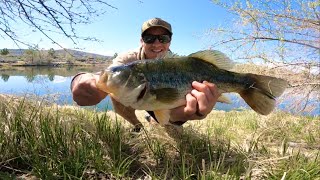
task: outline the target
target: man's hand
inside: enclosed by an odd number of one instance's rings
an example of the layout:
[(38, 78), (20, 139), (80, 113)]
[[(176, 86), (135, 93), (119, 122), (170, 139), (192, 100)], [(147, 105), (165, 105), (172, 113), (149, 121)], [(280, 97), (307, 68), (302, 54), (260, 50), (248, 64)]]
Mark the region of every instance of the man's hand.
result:
[(100, 90), (96, 87), (96, 83), (99, 79), (99, 75), (95, 75), (90, 73), (84, 73), (86, 74), (81, 74), (76, 77), (73, 81), (71, 85), (71, 89), (73, 97), (73, 99), (78, 105), (83, 106), (89, 106), (98, 104), (98, 103), (108, 95), (104, 92)]
[(190, 93), (186, 95), (186, 105), (171, 110), (171, 116), (170, 121), (173, 122), (179, 121), (181, 122), (185, 122), (189, 120), (198, 120), (203, 119), (211, 112), (217, 101), (217, 100), (221, 94), (218, 91), (217, 87), (213, 84), (206, 81), (205, 80), (202, 84), (196, 81), (195, 80), (192, 84), (193, 89)]

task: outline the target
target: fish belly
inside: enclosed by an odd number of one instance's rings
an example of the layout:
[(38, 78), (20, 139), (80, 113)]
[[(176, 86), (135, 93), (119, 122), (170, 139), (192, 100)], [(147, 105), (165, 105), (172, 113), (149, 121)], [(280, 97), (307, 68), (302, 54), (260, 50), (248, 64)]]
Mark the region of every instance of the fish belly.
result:
[(138, 110), (142, 110), (153, 111), (157, 110), (172, 109), (186, 104), (186, 101), (184, 97), (184, 99), (180, 99), (173, 102), (166, 102), (160, 101), (155, 98), (149, 98), (151, 99), (147, 99), (139, 101), (130, 105), (133, 108)]

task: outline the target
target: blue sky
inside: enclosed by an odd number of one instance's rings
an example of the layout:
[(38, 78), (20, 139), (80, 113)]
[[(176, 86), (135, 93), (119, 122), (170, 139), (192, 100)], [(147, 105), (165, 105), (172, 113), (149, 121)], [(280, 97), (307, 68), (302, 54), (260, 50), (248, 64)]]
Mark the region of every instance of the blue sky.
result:
[[(107, 2), (118, 8), (118, 10), (108, 8), (106, 14), (95, 19), (94, 23), (87, 25), (80, 25), (75, 27), (80, 36), (94, 36), (104, 42), (79, 41), (76, 46), (69, 40), (65, 37), (61, 36), (53, 36), (54, 39), (66, 48), (73, 48), (78, 47), (84, 51), (107, 55), (111, 55), (133, 49), (139, 46), (140, 42), (140, 29), (143, 22), (154, 17), (159, 17), (171, 23), (173, 30), (173, 40), (171, 46), (172, 51), (181, 55), (186, 55), (208, 47), (210, 43), (204, 35), (211, 27), (227, 26), (231, 24), (232, 16), (224, 9), (216, 5), (209, 0), (189, 0), (185, 1), (173, 0), (111, 0)], [(38, 44), (39, 48), (50, 49), (48, 48), (61, 49), (53, 44), (40, 33), (26, 34), (21, 38), (25, 41)], [(17, 48), (9, 38), (0, 39), (0, 49), (7, 48)], [(17, 24), (16, 29), (22, 32), (28, 32), (28, 27), (21, 24)], [(21, 48), (27, 48), (22, 45)]]

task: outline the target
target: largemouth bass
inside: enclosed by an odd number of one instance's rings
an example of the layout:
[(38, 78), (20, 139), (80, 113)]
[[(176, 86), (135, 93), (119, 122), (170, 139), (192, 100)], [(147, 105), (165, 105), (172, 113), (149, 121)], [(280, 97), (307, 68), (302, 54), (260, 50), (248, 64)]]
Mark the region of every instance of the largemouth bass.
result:
[[(273, 77), (246, 73), (238, 73), (230, 71), (234, 63), (225, 55), (219, 51), (211, 50), (206, 50), (194, 53), (184, 57), (159, 59), (153, 60), (140, 60), (124, 65), (116, 66), (112, 66), (101, 72), (100, 78), (96, 86), (101, 90), (107, 93), (116, 100), (126, 106), (141, 110), (154, 111), (156, 117), (160, 124), (164, 125), (169, 123), (170, 113), (170, 109), (172, 109), (186, 104), (186, 94), (192, 91), (192, 82), (195, 81), (201, 82), (206, 81), (214, 83), (217, 87), (220, 93), (237, 92), (253, 110), (260, 114), (265, 115), (269, 114), (274, 108), (276, 103), (276, 98), (280, 96), (287, 86), (287, 81)], [(217, 101), (224, 102), (229, 101), (223, 94)]]

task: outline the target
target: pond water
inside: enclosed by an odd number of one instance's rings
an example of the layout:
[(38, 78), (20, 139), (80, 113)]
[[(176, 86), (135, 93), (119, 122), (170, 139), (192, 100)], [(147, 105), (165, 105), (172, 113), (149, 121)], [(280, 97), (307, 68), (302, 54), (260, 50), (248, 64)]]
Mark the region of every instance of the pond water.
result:
[[(0, 68), (0, 94), (10, 94), (29, 97), (39, 97), (42, 99), (62, 105), (77, 105), (73, 102), (70, 87), (70, 83), (73, 76), (79, 72), (97, 72), (104, 68), (103, 67), (95, 66), (93, 67), (70, 67), (66, 68), (50, 67), (22, 67)], [(232, 104), (216, 103), (215, 109), (227, 111), (236, 109), (237, 110), (241, 110), (249, 108), (244, 101), (235, 94), (227, 94), (232, 101)], [(109, 96), (95, 106), (83, 107), (84, 108), (93, 108), (99, 111), (109, 109), (107, 110), (112, 110), (112, 106)], [(304, 115), (319, 116), (320, 112), (319, 102), (314, 101), (312, 105), (313, 109), (299, 112)], [(277, 108), (285, 111), (289, 111), (292, 113), (296, 113), (291, 107), (292, 101), (292, 97), (291, 100), (283, 100), (278, 104)]]

